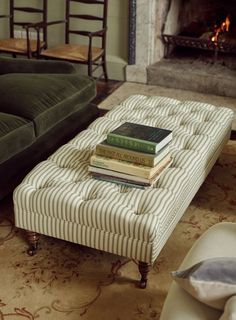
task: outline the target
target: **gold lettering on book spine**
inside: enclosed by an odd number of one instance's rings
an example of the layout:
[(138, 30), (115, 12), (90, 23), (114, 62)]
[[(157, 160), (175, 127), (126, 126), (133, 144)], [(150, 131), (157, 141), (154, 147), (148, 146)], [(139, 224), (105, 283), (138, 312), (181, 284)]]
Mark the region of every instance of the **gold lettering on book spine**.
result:
[(113, 144), (117, 146), (123, 147), (129, 149), (145, 152), (155, 153), (155, 146), (145, 142), (141, 141), (128, 140), (122, 137), (114, 136), (108, 136), (107, 139), (110, 144)]
[(124, 152), (120, 152), (113, 150), (109, 149), (105, 149), (107, 148), (102, 146), (97, 146), (96, 153), (96, 154), (107, 157), (118, 159), (131, 162), (137, 163), (148, 166), (153, 166), (153, 160), (144, 156), (132, 155), (134, 154), (128, 153), (133, 151), (124, 149)]

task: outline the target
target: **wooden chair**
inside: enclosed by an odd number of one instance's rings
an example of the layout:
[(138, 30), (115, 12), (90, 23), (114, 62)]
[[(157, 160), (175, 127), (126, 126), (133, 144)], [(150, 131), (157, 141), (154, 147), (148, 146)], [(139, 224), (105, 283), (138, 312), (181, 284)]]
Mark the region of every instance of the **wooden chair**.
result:
[[(108, 0), (65, 0), (65, 21), (47, 22), (47, 26), (63, 22), (65, 25), (65, 43), (42, 51), (40, 56), (44, 58), (66, 60), (75, 63), (84, 64), (88, 66), (88, 75), (92, 77), (95, 70), (101, 67), (103, 72), (98, 78), (104, 77), (106, 81), (108, 78), (106, 64), (106, 43), (107, 21)], [(90, 30), (84, 30), (88, 28), (81, 29), (80, 27), (82, 23), (88, 26)], [(38, 24), (38, 33), (41, 26)], [(91, 14), (91, 11), (96, 13), (96, 15)]]
[[(39, 54), (42, 49), (46, 49), (47, 39), (47, 31), (46, 27), (47, 17), (47, 0), (41, 0), (42, 3), (41, 8), (19, 6), (20, 0), (9, 0), (9, 15), (0, 15), (0, 18), (8, 18), (9, 24), (10, 37), (5, 39), (0, 40), (0, 53), (6, 53), (11, 54), (15, 57), (17, 54), (21, 55), (25, 55), (29, 58), (38, 54)], [(38, 39), (31, 39), (30, 32), (31, 28), (34, 28), (34, 23), (33, 19), (38, 15), (40, 19), (38, 22), (44, 23), (43, 32), (43, 40), (40, 39), (40, 34), (36, 32)], [(16, 30), (15, 27), (21, 27), (17, 30), (21, 31), (25, 30), (25, 38), (16, 38), (14, 34)], [(20, 12), (24, 12), (26, 16), (32, 20), (28, 22), (22, 21), (19, 15)]]

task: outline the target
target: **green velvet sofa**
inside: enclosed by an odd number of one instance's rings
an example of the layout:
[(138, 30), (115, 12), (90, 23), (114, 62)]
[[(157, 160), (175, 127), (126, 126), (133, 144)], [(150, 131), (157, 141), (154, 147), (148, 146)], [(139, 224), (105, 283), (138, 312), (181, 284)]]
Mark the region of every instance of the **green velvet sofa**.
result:
[(16, 59), (5, 57), (0, 57), (0, 200), (12, 191), (28, 171), (39, 162), (45, 159), (61, 145), (66, 142), (83, 129), (99, 115), (98, 108), (90, 102), (96, 95), (96, 86), (94, 80), (86, 76), (79, 75), (71, 63), (60, 61), (30, 60), (22, 59)]

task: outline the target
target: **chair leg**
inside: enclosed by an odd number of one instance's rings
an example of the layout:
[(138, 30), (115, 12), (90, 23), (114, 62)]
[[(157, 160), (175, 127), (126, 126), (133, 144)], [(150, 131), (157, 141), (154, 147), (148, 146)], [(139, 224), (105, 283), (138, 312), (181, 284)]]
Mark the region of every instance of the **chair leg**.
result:
[(31, 256), (35, 255), (37, 251), (38, 246), (39, 236), (36, 232), (28, 231), (26, 231), (26, 237), (29, 244), (29, 249), (28, 247), (27, 253)]
[(138, 264), (139, 271), (141, 275), (140, 285), (139, 283), (140, 288), (145, 289), (147, 284), (147, 277), (149, 272), (151, 268), (151, 264), (144, 262), (139, 261), (139, 266)]
[(104, 55), (102, 58), (102, 65), (104, 76), (105, 81), (108, 81), (108, 77), (107, 70), (106, 59)]
[(92, 64), (89, 60), (88, 65), (88, 76), (91, 77), (92, 77)]

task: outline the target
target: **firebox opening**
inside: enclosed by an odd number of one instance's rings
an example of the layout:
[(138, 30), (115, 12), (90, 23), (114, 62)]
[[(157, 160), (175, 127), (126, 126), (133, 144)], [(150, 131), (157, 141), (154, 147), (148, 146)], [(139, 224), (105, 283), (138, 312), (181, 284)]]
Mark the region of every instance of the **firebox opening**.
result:
[[(168, 16), (162, 36), (162, 39), (165, 46), (165, 57), (175, 56), (181, 53), (200, 57), (204, 56), (208, 58), (212, 57), (214, 61), (221, 58), (228, 60), (232, 56), (236, 56), (236, 4), (234, 0), (227, 0), (223, 1), (211, 0), (207, 1), (203, 0), (178, 0), (179, 6), (175, 8), (169, 16), (169, 22), (168, 20)], [(167, 24), (171, 25), (175, 24), (175, 29), (172, 35)], [(175, 12), (175, 16), (173, 15), (173, 11)]]

